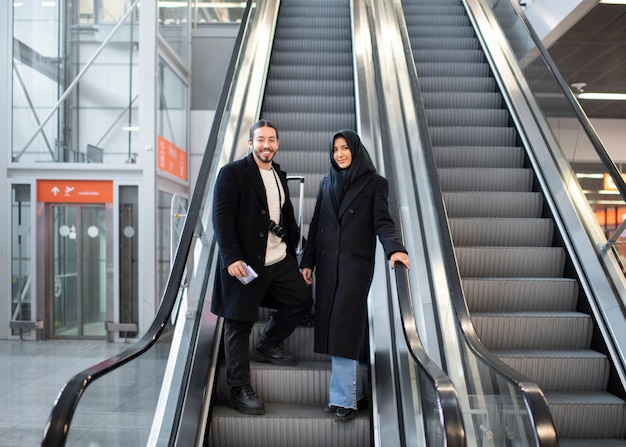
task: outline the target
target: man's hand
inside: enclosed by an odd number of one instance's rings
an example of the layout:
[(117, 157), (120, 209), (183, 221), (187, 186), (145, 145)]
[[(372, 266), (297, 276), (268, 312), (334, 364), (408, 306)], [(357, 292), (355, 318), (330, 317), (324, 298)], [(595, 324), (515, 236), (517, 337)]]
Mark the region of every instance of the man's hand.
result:
[(237, 277), (247, 277), (247, 273), (244, 268), (243, 263), (244, 265), (244, 260), (240, 260), (235, 262), (228, 266), (227, 270), (230, 276)]

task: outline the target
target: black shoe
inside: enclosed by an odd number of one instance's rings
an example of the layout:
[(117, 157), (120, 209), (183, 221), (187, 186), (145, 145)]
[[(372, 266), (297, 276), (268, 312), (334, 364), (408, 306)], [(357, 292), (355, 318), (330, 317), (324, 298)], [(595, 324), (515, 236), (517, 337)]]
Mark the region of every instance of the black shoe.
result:
[(250, 385), (243, 385), (245, 386), (233, 387), (231, 390), (231, 397), (230, 404), (236, 409), (244, 414), (253, 415), (263, 415), (265, 412), (264, 402), (258, 398), (256, 393)]
[(357, 409), (360, 410), (358, 411), (367, 409), (369, 405), (367, 398), (368, 397), (363, 397), (357, 401)]
[(298, 327), (306, 327), (310, 328), (314, 327), (315, 315), (314, 313), (310, 312), (308, 312), (298, 324)]
[(352, 409), (348, 408), (338, 407), (335, 413), (335, 420), (336, 422), (340, 422), (342, 423), (351, 421), (355, 417), (356, 411)]
[(296, 357), (292, 355), (288, 355), (284, 353), (283, 347), (278, 347), (270, 346), (259, 343), (255, 349), (256, 354), (260, 357), (260, 361), (267, 362), (277, 365), (290, 366), (294, 366), (297, 364)]
[[(364, 397), (357, 401), (357, 407), (358, 411), (364, 410), (368, 408), (369, 404), (367, 399), (368, 398)], [(336, 413), (337, 411), (340, 407), (330, 404), (329, 404), (325, 407), (325, 411), (328, 413)]]

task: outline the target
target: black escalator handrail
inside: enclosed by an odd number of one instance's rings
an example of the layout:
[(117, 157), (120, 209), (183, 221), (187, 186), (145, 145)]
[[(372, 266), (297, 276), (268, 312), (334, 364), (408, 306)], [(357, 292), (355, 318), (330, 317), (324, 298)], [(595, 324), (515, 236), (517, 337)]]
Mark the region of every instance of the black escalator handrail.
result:
[(396, 285), (404, 336), (411, 356), (414, 360), (417, 366), (431, 382), (436, 393), (441, 410), (440, 414), (442, 418), (441, 422), (445, 432), (446, 447), (463, 447), (467, 446), (465, 428), (458, 394), (454, 385), (449, 377), (432, 359), (425, 351), (418, 334), (414, 306), (409, 284), (410, 282), (408, 272), (404, 265), (397, 263), (395, 269)]
[(610, 155), (609, 155), (586, 114), (578, 101), (573, 94), (550, 55), (531, 25), (517, 2), (510, 2), (513, 7), (516, 11), (522, 23), (547, 66), (562, 90), (565, 97), (570, 104), (577, 118), (599, 157), (611, 176), (613, 181), (623, 200), (626, 201), (626, 184), (620, 172)]
[[(215, 149), (220, 128), (220, 120), (216, 120), (213, 124), (200, 167), (183, 229), (163, 296), (155, 317), (147, 332), (130, 348), (74, 375), (63, 387), (56, 399), (44, 431), (42, 447), (60, 447), (65, 445), (74, 413), (88, 386), (97, 379), (111, 372), (142, 355), (153, 346), (169, 323), (186, 270), (186, 263), (202, 210), (202, 205), (206, 202), (205, 194), (212, 167)], [(238, 53), (234, 50), (225, 78), (224, 85), (216, 111), (215, 117), (223, 117), (237, 65)], [(253, 1), (249, 0), (243, 13), (241, 24), (234, 48), (240, 48)]]

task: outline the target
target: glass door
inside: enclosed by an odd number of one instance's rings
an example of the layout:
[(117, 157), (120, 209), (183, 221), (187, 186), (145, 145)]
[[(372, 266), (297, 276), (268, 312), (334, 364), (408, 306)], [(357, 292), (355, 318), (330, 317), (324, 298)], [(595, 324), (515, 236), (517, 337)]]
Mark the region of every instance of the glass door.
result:
[(88, 338), (104, 338), (106, 334), (106, 244), (105, 205), (94, 204), (86, 205), (51, 205), (52, 269), (52, 320), (53, 337)]

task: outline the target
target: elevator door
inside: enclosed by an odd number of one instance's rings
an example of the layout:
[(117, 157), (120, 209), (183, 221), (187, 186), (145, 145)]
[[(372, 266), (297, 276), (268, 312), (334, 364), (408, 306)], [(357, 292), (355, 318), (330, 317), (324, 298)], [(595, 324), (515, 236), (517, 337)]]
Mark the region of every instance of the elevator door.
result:
[(105, 338), (106, 334), (105, 324), (106, 318), (106, 268), (107, 252), (105, 214), (105, 205), (96, 204), (70, 205), (51, 205), (52, 265), (51, 283), (52, 297), (52, 336), (62, 338)]

